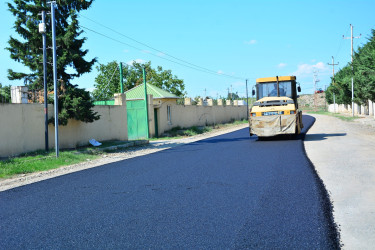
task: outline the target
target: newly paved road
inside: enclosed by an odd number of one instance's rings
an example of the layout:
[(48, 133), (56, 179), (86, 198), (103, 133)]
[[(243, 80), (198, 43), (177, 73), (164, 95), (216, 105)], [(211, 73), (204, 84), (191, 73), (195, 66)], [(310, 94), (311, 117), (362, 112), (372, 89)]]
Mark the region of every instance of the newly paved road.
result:
[[(304, 152), (302, 139), (292, 140), (256, 141), (256, 137), (249, 138), (247, 128), (238, 131), (148, 155), (106, 165), (17, 188), (0, 193), (0, 249), (29, 248), (74, 248), (81, 249), (104, 248), (158, 249), (162, 248), (209, 249), (250, 248), (296, 248), (300, 249), (337, 248), (336, 232), (332, 222), (329, 203), (324, 190)], [(304, 122), (308, 128), (313, 122), (313, 118), (305, 115)]]

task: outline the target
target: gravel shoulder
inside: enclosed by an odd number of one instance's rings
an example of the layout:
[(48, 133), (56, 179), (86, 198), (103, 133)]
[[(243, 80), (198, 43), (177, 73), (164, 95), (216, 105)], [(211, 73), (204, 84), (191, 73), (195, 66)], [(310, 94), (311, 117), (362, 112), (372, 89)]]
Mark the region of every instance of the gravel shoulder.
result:
[(131, 147), (111, 153), (107, 153), (101, 157), (95, 160), (90, 160), (76, 164), (62, 167), (46, 171), (19, 175), (6, 179), (0, 179), (0, 192), (17, 187), (41, 181), (59, 176), (76, 172), (91, 168), (98, 167), (102, 165), (111, 163), (152, 153), (189, 143), (208, 138), (235, 131), (249, 126), (246, 124), (234, 125), (212, 130), (212, 131), (194, 136), (185, 138), (168, 140), (164, 140), (150, 141), (146, 146)]
[(375, 244), (375, 156), (374, 152), (375, 148), (375, 121), (373, 117), (361, 118), (352, 122), (346, 122), (334, 117), (322, 115), (310, 115), (316, 118), (315, 124), (310, 129), (305, 137), (305, 148), (308, 156), (314, 165), (315, 169), (325, 185), (333, 205), (333, 213), (334, 219), (339, 228), (343, 249), (373, 249)]

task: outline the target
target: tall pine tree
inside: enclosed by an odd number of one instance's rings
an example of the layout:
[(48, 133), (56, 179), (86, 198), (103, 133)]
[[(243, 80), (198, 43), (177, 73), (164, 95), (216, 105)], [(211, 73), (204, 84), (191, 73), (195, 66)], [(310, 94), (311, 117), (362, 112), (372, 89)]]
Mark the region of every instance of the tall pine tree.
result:
[[(73, 78), (81, 76), (82, 74), (90, 72), (97, 59), (95, 58), (88, 60), (84, 58), (89, 50), (83, 50), (82, 47), (86, 39), (79, 36), (84, 32), (80, 29), (78, 20), (77, 13), (90, 7), (94, 0), (58, 0), (55, 14), (56, 20), (57, 67), (57, 74), (59, 89), (59, 124), (66, 125), (69, 119), (74, 119), (86, 122), (92, 122), (99, 119), (97, 113), (92, 111), (93, 104), (88, 92), (70, 83)], [(8, 8), (16, 18), (14, 29), (19, 34), (19, 38), (14, 37), (10, 37), (8, 50), (12, 59), (25, 65), (30, 69), (30, 73), (16, 72), (10, 69), (8, 71), (8, 79), (15, 80), (23, 79), (25, 84), (32, 90), (38, 90), (43, 89), (43, 66), (42, 37), (38, 30), (38, 25), (41, 19), (40, 14), (42, 10), (49, 11), (50, 7), (46, 0), (13, 0), (13, 3), (8, 3)], [(51, 31), (51, 23), (50, 18), (46, 18), (47, 32), (47, 46), (51, 46), (52, 42)], [(48, 91), (53, 90), (53, 82), (52, 67), (47, 67)], [(52, 53), (50, 49), (47, 52), (47, 62), (52, 62)]]

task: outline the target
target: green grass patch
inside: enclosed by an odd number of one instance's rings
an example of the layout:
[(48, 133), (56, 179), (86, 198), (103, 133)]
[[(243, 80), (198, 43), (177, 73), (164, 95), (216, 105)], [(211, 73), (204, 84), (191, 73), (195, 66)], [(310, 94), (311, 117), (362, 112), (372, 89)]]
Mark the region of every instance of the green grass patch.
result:
[(48, 153), (48, 154), (41, 151), (38, 151), (18, 157), (0, 161), (0, 178), (7, 178), (19, 174), (23, 174), (42, 171), (53, 169), (63, 166), (75, 164), (81, 162), (98, 158), (100, 153), (98, 152), (88, 150), (80, 151), (75, 150), (73, 151), (61, 151), (58, 158), (56, 158), (55, 152)]
[(326, 111), (309, 111), (308, 113), (314, 114), (327, 115), (335, 117), (340, 119), (344, 121), (352, 121), (360, 118), (357, 116), (347, 116), (335, 113), (333, 113)]
[(212, 131), (212, 127), (200, 127), (194, 126), (184, 131), (184, 135), (189, 136), (193, 136), (199, 134), (201, 134), (207, 132)]

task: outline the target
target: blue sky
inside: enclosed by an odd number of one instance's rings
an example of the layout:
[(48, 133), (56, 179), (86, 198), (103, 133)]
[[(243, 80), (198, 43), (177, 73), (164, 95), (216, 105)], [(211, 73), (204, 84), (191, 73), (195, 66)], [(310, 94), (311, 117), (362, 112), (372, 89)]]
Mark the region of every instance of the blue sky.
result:
[[(188, 96), (193, 97), (206, 95), (214, 97), (226, 94), (229, 88), (245, 97), (245, 79), (248, 79), (249, 93), (257, 78), (280, 75), (295, 75), (302, 88), (302, 93), (313, 93), (313, 70), (318, 71), (318, 87), (323, 88), (329, 85), (333, 67), (326, 64), (332, 62), (332, 55), (339, 64), (335, 70), (346, 65), (350, 60), (350, 40), (343, 39), (343, 35), (350, 38), (350, 24), (354, 25), (354, 36), (362, 35), (361, 39), (354, 39), (354, 48), (364, 44), (375, 27), (375, 0), (337, 1), (260, 1), (240, 0), (222, 1), (174, 0), (146, 1), (96, 0), (89, 10), (81, 12), (80, 25), (122, 42), (114, 41), (88, 30), (82, 35), (88, 38), (83, 48), (90, 50), (86, 58), (98, 57), (98, 63), (105, 64), (114, 60), (127, 63), (133, 60), (152, 62), (153, 67), (159, 66), (172, 70), (173, 74), (184, 80)], [(0, 2), (0, 83), (7, 85), (23, 85), (22, 81), (11, 81), (7, 79), (7, 69), (11, 68), (16, 71), (28, 71), (22, 65), (10, 59), (9, 53), (5, 48), (10, 35), (14, 35), (13, 27), (15, 19), (7, 9), (5, 1)], [(89, 90), (93, 90), (97, 73), (95, 69), (72, 82)], [(215, 74), (209, 74), (192, 68), (192, 64), (211, 70)], [(118, 33), (125, 35), (158, 50), (156, 51), (126, 38)], [(101, 25), (117, 30), (117, 34)], [(182, 66), (188, 62), (190, 67)], [(176, 58), (167, 57), (167, 54)]]

